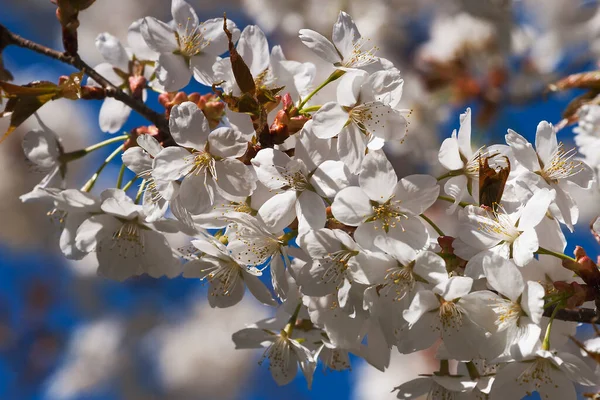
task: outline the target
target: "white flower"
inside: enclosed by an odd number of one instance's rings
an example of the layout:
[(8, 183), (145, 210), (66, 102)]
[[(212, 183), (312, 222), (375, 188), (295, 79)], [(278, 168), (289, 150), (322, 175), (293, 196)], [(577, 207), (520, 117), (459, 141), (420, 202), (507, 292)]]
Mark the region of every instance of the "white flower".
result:
[(486, 352), (492, 357), (502, 355), (505, 351), (509, 351), (512, 346), (518, 346), (520, 354), (531, 354), (539, 339), (541, 331), (540, 324), (543, 313), (545, 291), (543, 286), (537, 282), (529, 281), (525, 282), (518, 268), (512, 262), (492, 253), (484, 259), (483, 268), (489, 286), (500, 295), (490, 293), (481, 306), (491, 308), (497, 317), (493, 322), (495, 326), (487, 325), (488, 330), (494, 334), (486, 343)]
[[(146, 46), (141, 37), (140, 27), (141, 20), (133, 23), (129, 28), (128, 39), (130, 48), (125, 48), (116, 37), (108, 33), (101, 33), (96, 39), (95, 43), (96, 47), (106, 62), (97, 65), (94, 69), (114, 85), (122, 89), (126, 94), (131, 95), (139, 100), (146, 100), (146, 81), (151, 79), (155, 69), (148, 61), (153, 61), (159, 56)], [(131, 108), (121, 101), (111, 97), (105, 97), (99, 115), (99, 124), (102, 131), (112, 133), (119, 131), (125, 123), (131, 112)], [(92, 79), (88, 78), (88, 85), (101, 86)], [(138, 91), (132, 92), (132, 88)]]
[(538, 125), (536, 133), (536, 149), (522, 136), (511, 130), (506, 134), (506, 142), (512, 148), (515, 159), (529, 172), (523, 174), (518, 178), (528, 185), (543, 188), (552, 188), (556, 190), (556, 197), (550, 209), (553, 215), (562, 223), (572, 230), (578, 218), (579, 212), (574, 200), (570, 193), (570, 185), (574, 184), (582, 188), (589, 189), (594, 179), (594, 173), (588, 165), (580, 161), (574, 161), (575, 150), (564, 151), (562, 144), (557, 142), (556, 133), (552, 125), (542, 120)]
[(26, 201), (46, 196), (45, 188), (64, 188), (67, 163), (61, 159), (64, 152), (59, 138), (54, 131), (42, 124), (42, 129), (38, 129), (27, 132), (23, 138), (22, 147), (26, 157), (34, 165), (34, 169), (46, 173), (41, 182), (36, 185), (32, 191), (19, 197), (22, 201)]
[(168, 201), (179, 195), (183, 207), (193, 214), (198, 214), (208, 211), (213, 204), (217, 190), (225, 197), (229, 197), (233, 200), (250, 195), (256, 186), (251, 169), (235, 158), (243, 155), (247, 148), (247, 143), (238, 131), (225, 127), (218, 128), (211, 132), (206, 118), (201, 110), (193, 102), (185, 102), (171, 109), (170, 124), (171, 133), (176, 143), (184, 147), (168, 147), (161, 150), (154, 159), (152, 174), (156, 181), (175, 181), (183, 178), (178, 193), (170, 192), (170, 198), (161, 193)]
[(259, 322), (253, 327), (249, 327), (234, 333), (232, 337), (237, 349), (241, 349), (266, 348), (261, 361), (268, 358), (269, 364), (269, 369), (274, 379), (278, 385), (285, 385), (291, 382), (295, 378), (299, 364), (310, 387), (316, 363), (308, 349), (298, 341), (290, 337), (287, 330), (283, 329), (278, 332), (272, 330), (273, 320), (264, 320)]
[[(144, 39), (149, 47), (159, 54), (156, 76), (160, 84), (169, 92), (176, 91), (184, 87), (189, 83), (192, 73), (197, 81), (208, 86), (213, 84), (212, 66), (219, 55), (227, 51), (228, 41), (223, 29), (223, 18), (216, 18), (200, 23), (197, 14), (190, 5), (183, 0), (172, 0), (171, 10), (173, 18), (173, 27), (152, 17), (145, 17), (141, 31)], [(232, 21), (227, 20), (227, 28), (233, 34), (234, 42), (239, 36), (239, 31)]]
[(544, 350), (538, 350), (535, 355), (518, 362), (508, 363), (498, 370), (490, 395), (490, 400), (503, 399), (519, 399), (537, 391), (543, 399), (554, 400), (576, 400), (577, 396), (574, 383), (590, 386), (598, 385), (598, 379), (590, 368), (577, 357), (572, 354), (563, 352), (552, 352)]
[(374, 56), (377, 48), (373, 46), (369, 47), (369, 40), (362, 38), (353, 20), (347, 13), (340, 11), (337, 21), (333, 26), (333, 30), (332, 37), (333, 43), (317, 32), (309, 29), (300, 29), (299, 36), (303, 43), (320, 57), (325, 60), (333, 64), (337, 69), (344, 70), (362, 68), (372, 64), (378, 61), (378, 57)]
[(430, 251), (417, 252), (409, 246), (403, 243), (388, 237), (379, 236), (375, 240), (375, 245), (380, 249), (391, 255), (398, 263), (387, 270), (383, 282), (377, 282), (383, 285), (379, 291), (380, 296), (390, 296), (396, 301), (400, 301), (408, 295), (410, 296), (415, 293), (426, 288), (431, 288), (436, 284), (446, 279), (448, 275), (445, 262), (441, 257)]
[(367, 147), (372, 150), (380, 149), (386, 140), (402, 141), (406, 133), (407, 122), (402, 112), (396, 109), (402, 94), (403, 81), (398, 70), (376, 71), (370, 75), (363, 71), (358, 71), (346, 74), (341, 78), (337, 90), (337, 102), (326, 102), (313, 116), (312, 128), (315, 135), (322, 139), (328, 139), (338, 135), (338, 151), (340, 158), (347, 163), (352, 172), (358, 172)]
[(340, 307), (345, 307), (350, 288), (353, 283), (368, 285), (382, 281), (388, 269), (393, 266), (392, 260), (383, 254), (367, 251), (358, 246), (348, 234), (340, 230), (321, 229), (316, 231), (311, 231), (302, 237), (301, 246), (311, 258), (296, 275), (296, 280), (303, 294), (310, 296), (324, 296), (328, 294), (337, 292)]
[[(122, 160), (125, 165), (138, 176), (146, 180), (143, 199), (144, 212), (147, 216), (147, 222), (153, 222), (163, 217), (169, 204), (163, 195), (163, 193), (174, 202), (178, 200), (178, 198), (173, 199), (172, 193), (176, 193), (178, 189), (177, 183), (172, 181), (162, 181), (155, 179), (152, 175), (152, 168), (153, 160), (160, 152), (163, 148), (155, 138), (145, 133), (137, 138), (138, 147), (132, 147), (126, 150), (122, 156)], [(175, 211), (178, 207), (173, 207)]]
[(244, 295), (246, 286), (258, 301), (268, 305), (276, 305), (269, 291), (258, 277), (263, 274), (255, 268), (246, 268), (239, 265), (237, 261), (232, 258), (224, 245), (212, 236), (205, 235), (192, 241), (193, 246), (200, 251), (200, 255), (185, 264), (183, 276), (189, 278), (196, 277), (202, 279), (208, 279), (210, 286), (208, 294), (208, 301), (211, 307), (230, 307), (240, 302)]
[(372, 249), (374, 239), (380, 235), (389, 235), (407, 243), (417, 249), (423, 248), (427, 242), (428, 236), (425, 226), (417, 216), (421, 214), (436, 201), (439, 191), (436, 179), (428, 175), (411, 175), (398, 181), (396, 173), (382, 151), (371, 151), (365, 157), (362, 170), (359, 176), (359, 187), (352, 186), (341, 190), (336, 196), (331, 208), (334, 217), (344, 224), (358, 227), (354, 235), (356, 241), (366, 249)]
[[(435, 399), (444, 400), (449, 399), (466, 400), (471, 391), (475, 388), (476, 382), (468, 377), (460, 376), (427, 375), (429, 376), (420, 377), (404, 383), (393, 390), (398, 392), (397, 399), (418, 399), (425, 395), (427, 399)], [(467, 395), (464, 397), (460, 395)]]
[(78, 249), (76, 245), (76, 234), (79, 227), (82, 223), (93, 215), (101, 212), (101, 200), (88, 193), (73, 189), (58, 190), (60, 189), (45, 188), (47, 189), (38, 189), (36, 197), (28, 197), (27, 200), (32, 199), (49, 199), (53, 201), (54, 207), (48, 214), (54, 221), (58, 222), (60, 232), (59, 247), (66, 258), (73, 260), (80, 260), (89, 252)]
[(404, 310), (403, 317), (408, 323), (408, 330), (398, 334), (398, 349), (402, 352), (411, 352), (431, 346), (437, 339), (441, 338), (449, 352), (458, 359), (467, 359), (478, 356), (484, 337), (484, 331), (476, 325), (472, 317), (473, 304), (480, 304), (480, 292), (470, 293), (473, 283), (472, 278), (456, 276), (448, 278), (442, 275), (439, 282), (430, 290), (423, 290), (416, 293), (408, 309)]
[(271, 190), (276, 191), (276, 194), (265, 202), (258, 211), (258, 215), (272, 231), (282, 230), (293, 222), (297, 216), (299, 223), (298, 230), (302, 234), (311, 229), (320, 229), (325, 225), (326, 217), (325, 204), (319, 193), (330, 193), (348, 185), (349, 173), (342, 162), (326, 161), (309, 171), (303, 160), (296, 158), (292, 159), (286, 154), (279, 150), (267, 148), (261, 150), (252, 160), (252, 164), (260, 181)]
[(286, 247), (285, 235), (279, 235), (281, 231), (271, 232), (263, 222), (247, 214), (241, 213), (229, 214), (228, 217), (232, 222), (226, 231), (229, 241), (227, 248), (235, 260), (244, 265), (257, 266), (267, 262), (270, 267), (273, 287), (277, 295), (281, 298), (285, 298), (288, 291), (288, 287), (286, 269), (289, 265), (289, 258)]
[[(87, 219), (79, 226), (75, 239), (75, 244), (79, 250), (87, 253), (96, 252), (99, 264), (98, 274), (113, 279), (122, 281), (129, 277), (146, 273), (153, 277), (163, 276), (174, 277), (180, 273), (180, 262), (173, 252), (164, 235), (154, 229), (170, 229), (169, 224), (157, 222), (153, 224), (146, 223), (142, 206), (135, 204), (122, 190), (112, 189), (103, 192), (101, 209), (103, 213), (93, 215)], [(173, 231), (178, 230), (173, 227)]]
[(453, 244), (455, 252), (459, 257), (468, 260), (466, 274), (476, 279), (482, 277), (482, 261), (485, 251), (490, 250), (502, 256), (507, 259), (511, 258), (519, 266), (523, 266), (530, 262), (539, 246), (538, 236), (535, 227), (542, 221), (555, 194), (551, 189), (538, 189), (523, 207), (512, 213), (507, 213), (502, 206), (495, 210), (491, 210), (470, 205), (459, 213), (459, 240), (455, 240)]

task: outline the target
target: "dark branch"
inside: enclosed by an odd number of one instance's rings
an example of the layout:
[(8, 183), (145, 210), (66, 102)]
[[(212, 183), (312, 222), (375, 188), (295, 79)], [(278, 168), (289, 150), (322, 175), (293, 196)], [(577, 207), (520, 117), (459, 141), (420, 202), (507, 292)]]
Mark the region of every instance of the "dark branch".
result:
[(0, 51), (9, 45), (13, 45), (31, 50), (38, 53), (70, 65), (83, 72), (93, 79), (104, 88), (106, 89), (106, 95), (114, 98), (122, 102), (127, 105), (154, 124), (162, 131), (169, 133), (169, 125), (167, 120), (164, 115), (158, 113), (148, 107), (142, 102), (125, 93), (97, 72), (87, 64), (77, 55), (74, 56), (54, 50), (24, 38), (11, 32), (4, 26), (0, 23)]
[[(555, 319), (564, 321), (586, 323), (591, 323), (597, 315), (595, 310), (587, 308), (581, 308), (574, 310), (562, 309), (557, 312)], [(553, 312), (555, 307), (554, 306), (544, 309), (544, 316), (549, 317)]]

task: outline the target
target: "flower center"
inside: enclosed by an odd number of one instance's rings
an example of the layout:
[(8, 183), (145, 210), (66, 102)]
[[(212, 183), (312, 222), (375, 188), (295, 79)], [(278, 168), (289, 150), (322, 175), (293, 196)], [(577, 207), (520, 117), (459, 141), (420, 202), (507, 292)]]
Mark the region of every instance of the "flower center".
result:
[(282, 181), (285, 183), (282, 187), (283, 190), (294, 190), (300, 192), (310, 188), (310, 185), (306, 177), (302, 171), (299, 165), (296, 165), (292, 162), (284, 168), (275, 166), (280, 175), (281, 176), (274, 179)]
[(504, 208), (499, 204), (495, 209), (489, 212), (487, 218), (480, 219), (479, 224), (479, 230), (486, 232), (491, 236), (509, 243), (513, 243), (518, 238), (521, 233), (516, 227), (510, 215), (505, 212)]
[(548, 183), (558, 183), (559, 180), (564, 179), (579, 173), (582, 169), (582, 163), (571, 159), (576, 155), (576, 150), (575, 148), (565, 151), (563, 147), (563, 143), (561, 142), (556, 150), (552, 155), (549, 162), (545, 165), (539, 173)]
[[(394, 201), (393, 203), (391, 199), (383, 204), (376, 203), (372, 205), (373, 212), (372, 217), (367, 220), (367, 222), (374, 221), (380, 221), (385, 231), (388, 232), (390, 227), (395, 228), (402, 218), (408, 218), (407, 215), (398, 210), (396, 206), (401, 201)], [(376, 225), (375, 229), (379, 228)]]
[(353, 48), (350, 54), (346, 56), (342, 62), (342, 66), (348, 68), (358, 68), (366, 66), (376, 62), (379, 58), (374, 55), (380, 49), (376, 46), (369, 47), (370, 39), (360, 38), (353, 43)]
[(193, 159), (192, 163), (193, 167), (190, 173), (198, 175), (208, 170), (208, 171), (216, 180), (217, 176), (215, 165), (217, 163), (210, 153), (206, 152), (197, 152), (192, 154)]
[(388, 295), (391, 290), (395, 291), (394, 301), (399, 301), (409, 292), (413, 289), (416, 281), (415, 277), (413, 273), (414, 262), (412, 262), (406, 266), (398, 264), (398, 267), (389, 269), (385, 277), (385, 281), (383, 291), (384, 295)]
[(443, 328), (447, 329), (451, 328), (457, 330), (462, 326), (463, 320), (463, 314), (461, 309), (454, 302), (441, 299), (441, 304), (439, 310), (439, 317)]
[(176, 36), (180, 54), (187, 58), (197, 55), (201, 52), (201, 50), (210, 44), (210, 41), (203, 37), (203, 31), (207, 28), (202, 28), (202, 24), (193, 27), (194, 24), (190, 24), (191, 19), (189, 17), (185, 26), (178, 24)]
[(522, 309), (519, 303), (516, 303), (509, 300), (502, 300), (492, 306), (492, 310), (497, 314), (497, 318), (495, 323), (498, 327), (498, 331), (506, 330), (509, 326), (517, 324), (520, 317), (524, 314)]
[(142, 230), (138, 224), (132, 221), (127, 221), (118, 230), (113, 233), (112, 238), (111, 249), (118, 248), (118, 254), (124, 258), (141, 256), (145, 251), (144, 235), (143, 235)]
[(329, 254), (324, 258), (324, 263), (328, 265), (328, 266), (321, 278), (322, 283), (328, 283), (335, 282), (338, 287), (343, 281), (345, 273), (348, 268), (348, 263), (350, 259), (359, 253), (358, 251), (354, 251), (347, 249), (343, 249)]
[(239, 265), (233, 261), (229, 262), (225, 262), (222, 260), (217, 260), (217, 265), (205, 269), (201, 272), (208, 272), (207, 279), (212, 283), (214, 279), (218, 280), (219, 285), (213, 285), (213, 289), (210, 293), (211, 296), (222, 295), (229, 296), (232, 292), (238, 283), (239, 279), (241, 279), (241, 271)]
[(530, 366), (517, 377), (516, 380), (520, 385), (534, 386), (536, 390), (542, 388), (540, 387), (551, 385), (553, 388), (555, 384), (549, 373), (553, 367), (552, 362), (543, 358), (536, 358), (536, 360), (532, 362)]

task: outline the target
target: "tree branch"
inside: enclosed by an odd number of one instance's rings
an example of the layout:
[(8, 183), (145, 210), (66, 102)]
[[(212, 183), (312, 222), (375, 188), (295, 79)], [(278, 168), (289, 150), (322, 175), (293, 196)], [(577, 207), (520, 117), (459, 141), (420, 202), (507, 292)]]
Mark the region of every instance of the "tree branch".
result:
[(83, 72), (90, 77), (104, 88), (108, 97), (112, 97), (120, 101), (130, 107), (155, 125), (162, 131), (170, 134), (168, 121), (165, 116), (149, 108), (142, 102), (125, 93), (97, 72), (86, 63), (77, 55), (73, 56), (62, 52), (57, 51), (24, 38), (9, 31), (4, 25), (0, 24), (0, 52), (9, 45), (13, 45), (31, 50), (38, 53), (70, 65)]
[[(556, 315), (555, 319), (564, 321), (586, 323), (591, 323), (592, 321), (597, 315), (595, 310), (587, 308), (580, 308), (575, 310), (563, 309), (559, 310)], [(556, 306), (545, 308), (544, 312), (544, 316), (550, 317)]]

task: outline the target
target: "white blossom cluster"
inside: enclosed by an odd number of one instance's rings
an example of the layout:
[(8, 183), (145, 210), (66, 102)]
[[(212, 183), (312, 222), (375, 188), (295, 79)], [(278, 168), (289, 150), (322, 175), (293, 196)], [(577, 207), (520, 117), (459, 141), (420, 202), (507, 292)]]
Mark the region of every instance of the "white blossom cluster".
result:
[[(575, 383), (594, 387), (600, 379), (578, 354), (566, 351), (567, 333), (575, 332), (575, 321), (559, 331), (548, 311), (579, 306), (590, 300), (578, 290), (584, 285), (576, 267), (582, 263), (563, 254), (567, 243), (561, 227), (573, 230), (580, 214), (572, 193), (573, 186), (591, 190), (597, 168), (600, 113), (596, 106), (583, 109), (577, 139), (586, 161), (557, 141), (556, 129), (548, 122), (539, 123), (534, 144), (510, 129), (503, 144), (472, 148), (470, 109), (460, 116), (460, 129), (442, 142), (437, 158), (447, 172), (439, 177), (421, 174), (398, 177), (382, 148), (386, 142), (401, 142), (410, 131), (410, 112), (402, 108), (403, 77), (391, 62), (377, 55), (377, 46), (361, 36), (351, 16), (340, 11), (330, 39), (309, 29), (299, 30), (300, 41), (331, 66), (331, 76), (322, 84), (315, 82), (316, 68), (312, 63), (288, 60), (279, 46), (269, 47), (265, 34), (255, 25), (240, 32), (232, 21), (225, 23), (237, 50), (231, 53), (222, 17), (201, 22), (192, 8), (183, 0), (172, 0), (172, 23), (147, 17), (130, 25), (127, 48), (108, 33), (99, 36), (96, 45), (106, 61), (95, 69), (134, 97), (145, 101), (147, 89), (171, 93), (185, 88), (192, 79), (242, 102), (247, 92), (231, 57), (241, 57), (252, 76), (256, 90), (262, 94), (271, 136), (285, 128), (285, 140), (264, 146), (249, 112), (214, 99), (211, 113), (190, 96), (173, 104), (168, 113), (171, 142), (143, 133), (122, 153), (123, 164), (143, 182), (135, 200), (119, 186), (91, 194), (94, 180), (81, 189), (67, 188), (63, 177), (69, 161), (57, 135), (48, 129), (30, 131), (22, 141), (26, 157), (49, 174), (23, 200), (50, 199), (61, 225), (60, 248), (67, 258), (76, 260), (95, 252), (100, 276), (121, 280), (138, 275), (196, 278), (209, 281), (208, 301), (212, 307), (235, 307), (247, 293), (274, 310), (275, 317), (257, 322), (232, 335), (237, 349), (264, 348), (263, 358), (278, 385), (288, 384), (300, 368), (310, 387), (318, 361), (332, 370), (350, 369), (350, 352), (384, 371), (394, 347), (403, 354), (437, 346), (440, 371), (397, 386), (398, 398), (517, 399), (537, 390), (546, 399), (576, 399)], [(115, 133), (123, 127), (132, 109), (112, 98), (105, 99), (98, 122), (104, 132)], [(446, 236), (430, 217), (443, 204), (457, 237)], [(337, 85), (334, 99), (317, 105), (311, 96), (328, 84)], [(190, 248), (173, 249), (166, 236), (176, 233), (191, 237)], [(459, 362), (456, 372), (449, 369), (451, 359)]]

